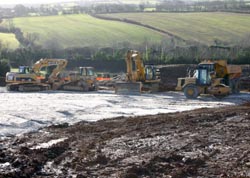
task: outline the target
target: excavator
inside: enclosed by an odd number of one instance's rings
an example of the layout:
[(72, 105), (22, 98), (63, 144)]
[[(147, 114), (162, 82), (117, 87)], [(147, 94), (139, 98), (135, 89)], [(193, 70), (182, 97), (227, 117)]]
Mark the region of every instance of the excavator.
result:
[(6, 75), (7, 90), (10, 91), (20, 91), (24, 92), (33, 91), (40, 91), (53, 89), (54, 90), (58, 89), (62, 84), (65, 81), (61, 80), (60, 81), (59, 75), (61, 71), (65, 68), (67, 64), (67, 60), (65, 59), (41, 59), (35, 63), (31, 68), (27, 66), (20, 66), (19, 68), (19, 72), (16, 73), (12, 72), (8, 72)]
[(81, 91), (88, 91), (97, 90), (98, 86), (96, 80), (96, 78), (93, 67), (79, 67), (79, 71), (75, 71), (68, 73), (63, 71), (67, 65), (68, 61), (65, 59), (41, 59), (35, 63), (32, 68), (25, 66), (19, 66), (19, 72), (17, 73), (10, 72), (6, 74), (6, 78), (7, 88), (8, 91), (20, 91), (24, 92), (33, 91), (54, 90)]
[(115, 87), (115, 93), (134, 93), (149, 92), (153, 92), (158, 91), (159, 87), (160, 79), (160, 71), (152, 65), (146, 65), (144, 66), (141, 56), (140, 52), (139, 52), (135, 50), (128, 50), (128, 51), (125, 58), (127, 70), (126, 77), (125, 81), (121, 82), (116, 82)]
[(176, 89), (178, 91), (183, 91), (185, 96), (189, 99), (193, 99), (197, 98), (200, 94), (209, 94), (214, 96), (217, 98), (222, 98), (232, 93), (239, 93), (239, 83), (242, 71), (241, 67), (236, 65), (228, 65), (226, 60), (219, 60), (213, 61), (209, 60), (205, 60), (199, 64), (197, 68), (192, 75), (185, 78), (178, 78), (178, 81)]
[(70, 72), (64, 80), (65, 80), (64, 84), (62, 84), (59, 88), (59, 90), (78, 91), (93, 91), (98, 90), (98, 86), (95, 73), (93, 67), (79, 67), (79, 69), (76, 73), (76, 71)]

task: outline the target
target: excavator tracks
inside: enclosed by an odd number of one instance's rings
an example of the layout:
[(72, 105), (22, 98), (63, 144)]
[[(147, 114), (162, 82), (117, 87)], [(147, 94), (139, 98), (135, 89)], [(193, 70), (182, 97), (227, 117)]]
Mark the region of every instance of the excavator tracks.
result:
[(28, 92), (32, 92), (41, 91), (50, 90), (51, 86), (50, 88), (50, 85), (46, 84), (35, 84), (37, 85), (31, 84), (10, 84), (8, 85), (7, 86), (7, 90), (10, 91)]

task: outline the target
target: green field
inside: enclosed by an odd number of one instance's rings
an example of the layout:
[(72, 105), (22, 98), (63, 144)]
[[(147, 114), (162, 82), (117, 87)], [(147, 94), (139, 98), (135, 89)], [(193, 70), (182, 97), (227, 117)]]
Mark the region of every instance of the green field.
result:
[(219, 40), (231, 44), (235, 44), (240, 41), (246, 36), (250, 34), (250, 14), (223, 13), (121, 13), (119, 14), (107, 14), (102, 16), (105, 16), (122, 19), (128, 19), (152, 26), (163, 30), (187, 40), (197, 41), (209, 45), (213, 45), (215, 40)]
[(19, 47), (19, 43), (17, 39), (16, 39), (14, 34), (8, 33), (0, 33), (0, 42), (2, 47), (7, 48), (13, 50), (11, 49), (15, 49)]
[[(109, 21), (97, 19), (90, 16), (81, 14), (82, 15), (75, 15), (35, 17), (29, 17), (17, 18), (13, 19), (14, 26), (19, 28), (23, 31), (24, 35), (31, 34), (38, 34), (38, 38), (36, 43), (41, 45), (47, 48), (57, 48), (80, 47), (92, 46), (95, 47), (108, 47), (123, 46), (124, 44), (133, 45), (138, 45), (143, 43), (146, 41), (152, 43), (160, 43), (162, 39), (168, 39), (169, 37), (165, 35), (159, 33), (143, 27), (138, 26), (120, 22), (113, 21)], [(8, 26), (9, 23), (6, 20), (2, 25)]]
[[(77, 15), (64, 15), (56, 16), (28, 17), (16, 18), (11, 21), (5, 20), (1, 25), (9, 28), (8, 24), (13, 24), (15, 27), (20, 28), (26, 37), (36, 35), (36, 43), (46, 48), (51, 48), (62, 49), (72, 47), (93, 47), (97, 48), (104, 47), (127, 47), (132, 48), (133, 46), (145, 44), (145, 42), (152, 44), (159, 44), (163, 41), (171, 44), (168, 36), (141, 26), (115, 21), (97, 19), (88, 15), (82, 14)], [(250, 34), (250, 14), (222, 13), (120, 13), (118, 14), (102, 14), (102, 16), (123, 19), (129, 19), (138, 22), (142, 24), (151, 26), (167, 32), (188, 41), (196, 41), (208, 45), (214, 45), (216, 40), (223, 42), (227, 45), (232, 45), (236, 44)], [(13, 49), (17, 48), (19, 45), (13, 34), (8, 34), (0, 33), (0, 38), (2, 43)]]

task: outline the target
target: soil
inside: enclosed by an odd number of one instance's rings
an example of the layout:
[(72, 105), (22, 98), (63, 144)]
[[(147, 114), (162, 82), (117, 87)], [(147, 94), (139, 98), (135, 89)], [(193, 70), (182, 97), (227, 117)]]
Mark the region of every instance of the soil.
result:
[(224, 178), (228, 177), (245, 178), (250, 177), (250, 102), (240, 106), (231, 106), (214, 109), (208, 109), (206, 108), (183, 112), (126, 118), (122, 117), (118, 118), (103, 120), (96, 122), (81, 122), (75, 125), (61, 124), (63, 125), (55, 125), (42, 129), (37, 132), (31, 133), (10, 138), (0, 141), (0, 177), (68, 177), (87, 178), (91, 177), (112, 178), (153, 178), (164, 177), (168, 178), (199, 177)]
[[(63, 124), (61, 125), (53, 125), (35, 132), (0, 140), (0, 178), (4, 178), (8, 177), (19, 178), (33, 177), (37, 178), (44, 177), (57, 177), (62, 178), (66, 177), (89, 178), (161, 178), (209, 177), (214, 178), (250, 178), (250, 102), (240, 106), (233, 106), (211, 109), (204, 108), (191, 111), (126, 118), (122, 117), (94, 122), (81, 122), (74, 125)], [(188, 66), (183, 65), (178, 69), (171, 67), (165, 67), (161, 72), (161, 77), (163, 82), (161, 86), (163, 91), (168, 90), (174, 90), (178, 77), (185, 76)], [(177, 73), (174, 71), (182, 71), (183, 73)]]

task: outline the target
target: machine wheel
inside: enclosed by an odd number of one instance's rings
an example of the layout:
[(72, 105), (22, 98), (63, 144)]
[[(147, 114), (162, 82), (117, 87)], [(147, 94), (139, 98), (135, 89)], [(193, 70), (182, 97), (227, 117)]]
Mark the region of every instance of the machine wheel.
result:
[(217, 92), (214, 92), (213, 96), (218, 99), (222, 99), (230, 94), (230, 87), (227, 86), (223, 84), (221, 84), (214, 87), (215, 88)]
[(198, 87), (194, 85), (189, 85), (185, 87), (184, 90), (184, 94), (186, 97), (186, 98), (190, 99), (194, 99), (198, 97), (199, 93)]

